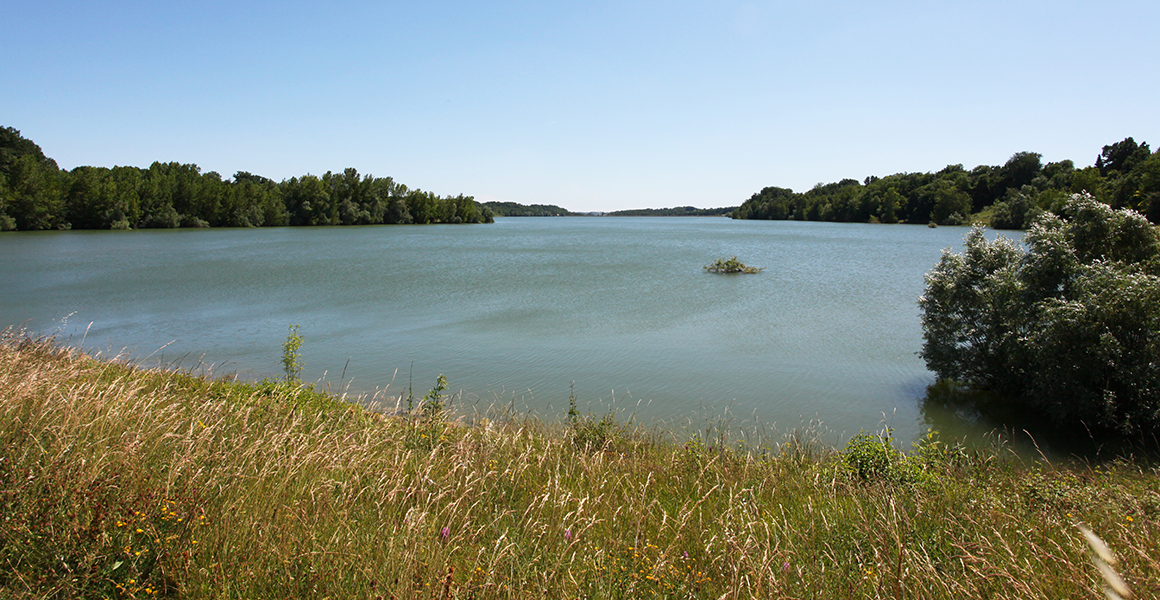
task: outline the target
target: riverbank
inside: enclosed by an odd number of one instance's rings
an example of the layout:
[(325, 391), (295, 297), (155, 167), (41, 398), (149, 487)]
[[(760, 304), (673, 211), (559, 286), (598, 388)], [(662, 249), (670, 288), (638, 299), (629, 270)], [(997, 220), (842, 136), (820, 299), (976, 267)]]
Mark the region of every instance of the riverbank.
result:
[(1001, 446), (978, 450), (944, 445), (933, 438), (903, 457), (866, 436), (842, 452), (794, 435), (756, 454), (707, 442), (678, 443), (663, 432), (580, 419), (572, 426), (499, 413), (468, 426), (448, 413), (399, 418), (284, 383), (241, 384), (103, 361), (44, 341), (9, 335), (0, 341), (0, 489), (4, 520), (0, 527), (0, 590), (10, 597), (354, 598), (611, 597), (741, 598), (746, 597), (1097, 598), (1104, 585), (1078, 527), (1085, 523), (1120, 556), (1116, 568), (1140, 598), (1160, 593), (1160, 472), (1128, 458), (1087, 468), (1021, 460)]

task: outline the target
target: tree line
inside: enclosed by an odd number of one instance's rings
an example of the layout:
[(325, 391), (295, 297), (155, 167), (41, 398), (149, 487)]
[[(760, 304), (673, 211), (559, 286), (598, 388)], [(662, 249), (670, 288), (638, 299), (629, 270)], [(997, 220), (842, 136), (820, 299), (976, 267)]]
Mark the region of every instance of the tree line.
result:
[(1129, 136), (1122, 141), (1103, 147), (1093, 166), (1077, 168), (1071, 159), (1043, 164), (1039, 153), (1017, 152), (1002, 166), (980, 165), (968, 171), (960, 164), (951, 165), (935, 173), (900, 173), (883, 177), (870, 176), (863, 181), (844, 179), (835, 183), (819, 184), (807, 192), (798, 193), (786, 188), (767, 187), (752, 195), (731, 216), (736, 219), (757, 219), (855, 222), (963, 224), (973, 221), (972, 215), (979, 215), (993, 227), (1005, 229), (1026, 229), (1038, 214), (1048, 212), (1059, 214), (1074, 193), (1085, 193), (1114, 208), (1128, 208), (1144, 214), (1152, 223), (1160, 222), (1160, 151), (1152, 153), (1147, 143), (1138, 144)]
[(513, 202), (508, 202), (491, 201), (483, 203), (483, 206), (491, 210), (495, 216), (577, 216), (573, 213), (564, 208), (554, 205), (546, 205), (540, 204), (524, 205)]
[(691, 206), (681, 206), (683, 207), (664, 208), (652, 209), (654, 208), (636, 209), (632, 209), (608, 212), (604, 216), (725, 216), (729, 215), (739, 207), (709, 208), (702, 209)]
[(228, 180), (212, 170), (203, 174), (197, 165), (155, 162), (147, 168), (83, 166), (63, 171), (40, 147), (9, 126), (0, 128), (0, 230), (168, 228), (457, 223), (492, 223), (493, 212), (475, 202), (472, 196), (441, 196), (395, 182), (392, 178), (359, 174), (354, 168), (318, 176), (308, 174), (279, 182), (241, 171)]

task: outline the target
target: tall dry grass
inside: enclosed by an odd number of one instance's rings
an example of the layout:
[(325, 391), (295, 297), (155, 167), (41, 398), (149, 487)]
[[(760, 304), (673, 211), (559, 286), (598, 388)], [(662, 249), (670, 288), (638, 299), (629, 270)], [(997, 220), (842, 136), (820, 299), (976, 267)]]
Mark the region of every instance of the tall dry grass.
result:
[(494, 414), (469, 426), (444, 418), (389, 416), (288, 384), (241, 384), (138, 368), (9, 333), (0, 344), (0, 595), (19, 598), (494, 598), (1097, 598), (1103, 585), (1078, 526), (1087, 525), (1119, 554), (1118, 572), (1139, 598), (1160, 592), (1157, 517), (1160, 513), (1160, 476), (1133, 460), (1083, 468), (1024, 462), (1000, 448), (978, 451), (929, 443), (905, 478), (856, 475), (840, 452), (790, 438), (761, 455), (671, 440), (663, 432), (617, 429), (602, 448), (578, 443), (576, 428), (509, 414)]

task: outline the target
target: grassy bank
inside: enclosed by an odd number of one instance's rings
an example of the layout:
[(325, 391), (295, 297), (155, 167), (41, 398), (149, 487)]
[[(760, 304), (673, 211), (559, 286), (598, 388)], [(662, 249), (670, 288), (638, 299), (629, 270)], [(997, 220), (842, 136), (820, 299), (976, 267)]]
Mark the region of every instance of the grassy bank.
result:
[(187, 598), (606, 598), (668, 597), (685, 598), (1102, 598), (1104, 585), (1078, 527), (1085, 523), (1118, 554), (1117, 569), (1140, 598), (1160, 593), (1160, 472), (1130, 460), (1084, 467), (1025, 462), (1000, 447), (980, 451), (942, 445), (933, 439), (902, 456), (873, 436), (858, 437), (844, 453), (789, 437), (769, 453), (754, 455), (579, 418), (573, 426), (502, 414), (468, 427), (445, 415), (392, 417), (284, 384), (233, 384), (102, 361), (44, 342), (8, 335), (0, 344), (0, 597)]

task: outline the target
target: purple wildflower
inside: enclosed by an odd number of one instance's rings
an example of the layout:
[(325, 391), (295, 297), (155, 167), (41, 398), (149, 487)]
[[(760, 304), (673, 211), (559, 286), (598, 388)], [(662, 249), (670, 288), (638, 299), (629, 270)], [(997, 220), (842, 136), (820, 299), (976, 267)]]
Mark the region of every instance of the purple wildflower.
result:
[(444, 540), (448, 539), (450, 531), (449, 526), (444, 526), (441, 531), (441, 535)]
[(566, 541), (571, 541), (572, 539), (572, 534), (570, 529), (565, 529), (564, 533), (564, 537)]

